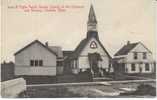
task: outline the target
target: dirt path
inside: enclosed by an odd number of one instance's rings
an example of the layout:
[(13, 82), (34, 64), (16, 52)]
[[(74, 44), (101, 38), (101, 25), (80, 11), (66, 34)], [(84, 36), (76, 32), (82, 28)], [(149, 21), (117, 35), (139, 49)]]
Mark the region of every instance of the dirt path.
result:
[(27, 87), (32, 87), (45, 86), (70, 86), (73, 85), (71, 86), (80, 85), (103, 85), (108, 86), (112, 84), (113, 83), (132, 83), (137, 82), (135, 83), (142, 82), (154, 82), (157, 80), (151, 79), (147, 80), (133, 80), (119, 81), (110, 81), (96, 82), (87, 82), (73, 83), (64, 83), (50, 84), (37, 84), (27, 85)]

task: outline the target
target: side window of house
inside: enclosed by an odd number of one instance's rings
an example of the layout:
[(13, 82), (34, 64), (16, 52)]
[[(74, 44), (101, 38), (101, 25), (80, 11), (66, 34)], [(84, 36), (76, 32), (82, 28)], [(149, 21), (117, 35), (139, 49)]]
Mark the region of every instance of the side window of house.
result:
[(134, 52), (134, 59), (138, 59), (138, 55), (137, 52)]
[(30, 66), (34, 66), (34, 60), (30, 60)]
[(43, 66), (43, 60), (39, 60), (39, 66)]
[(43, 60), (30, 60), (30, 66), (43, 66)]
[(63, 61), (57, 61), (57, 66), (62, 66), (63, 65)]
[(136, 69), (135, 64), (131, 64), (131, 71), (135, 71)]
[(143, 54), (143, 59), (147, 59), (147, 55), (145, 51)]
[(125, 72), (128, 72), (128, 68), (125, 68)]
[(35, 60), (35, 66), (38, 66), (38, 60)]
[(71, 68), (73, 68), (74, 64), (72, 60), (71, 63)]
[(76, 60), (75, 67), (76, 69), (77, 67), (77, 62)]
[(149, 64), (147, 62), (145, 65), (145, 71), (149, 71), (150, 69)]

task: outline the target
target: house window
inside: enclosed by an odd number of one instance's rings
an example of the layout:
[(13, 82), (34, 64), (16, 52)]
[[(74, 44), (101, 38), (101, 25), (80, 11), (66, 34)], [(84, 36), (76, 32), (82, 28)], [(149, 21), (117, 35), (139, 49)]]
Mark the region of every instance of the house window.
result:
[(147, 56), (145, 51), (143, 54), (143, 59), (147, 59)]
[(30, 66), (34, 66), (34, 60), (30, 60)]
[(77, 60), (75, 63), (75, 68), (77, 68)]
[(137, 59), (138, 57), (138, 55), (136, 51), (134, 54), (134, 59)]
[(35, 60), (35, 66), (38, 66), (38, 60)]
[(39, 66), (43, 66), (43, 61), (41, 60), (39, 60)]
[(145, 65), (145, 71), (149, 71), (150, 69), (149, 64), (147, 62)]
[(136, 70), (135, 64), (132, 64), (131, 66), (131, 70), (134, 71)]
[(57, 61), (57, 66), (63, 66), (63, 61)]
[(128, 68), (126, 66), (125, 68), (125, 72), (128, 72)]
[(30, 66), (43, 66), (43, 60), (30, 60)]

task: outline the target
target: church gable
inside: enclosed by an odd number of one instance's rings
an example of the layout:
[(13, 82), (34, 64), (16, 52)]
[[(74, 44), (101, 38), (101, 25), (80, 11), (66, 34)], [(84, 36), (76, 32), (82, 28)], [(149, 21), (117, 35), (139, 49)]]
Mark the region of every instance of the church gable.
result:
[(69, 56), (69, 59), (76, 59), (81, 55), (86, 56), (90, 53), (99, 53), (101, 55), (106, 56), (110, 58), (111, 58), (111, 57), (106, 50), (100, 41), (99, 38), (97, 30), (97, 22), (94, 10), (92, 4), (89, 12), (89, 13), (87, 25), (87, 37), (81, 41), (72, 54), (72, 55)]
[(98, 39), (92, 38), (88, 41), (87, 42), (86, 44), (82, 50), (79, 55), (88, 55), (90, 53), (95, 53), (95, 52), (99, 53), (99, 54), (104, 56), (108, 56), (107, 52), (105, 51), (104, 50), (104, 46), (103, 48), (101, 43), (100, 45), (100, 41), (96, 40)]

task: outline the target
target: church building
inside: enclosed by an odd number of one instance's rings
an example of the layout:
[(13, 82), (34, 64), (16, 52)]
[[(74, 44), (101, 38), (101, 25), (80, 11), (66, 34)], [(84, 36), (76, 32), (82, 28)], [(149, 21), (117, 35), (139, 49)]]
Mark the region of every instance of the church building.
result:
[(99, 37), (97, 29), (97, 21), (93, 6), (91, 5), (88, 18), (87, 27), (87, 34), (86, 38), (81, 41), (74, 51), (63, 51), (64, 61), (64, 70), (69, 73), (69, 71), (70, 71), (75, 74), (78, 74), (79, 72), (83, 72), (88, 70), (89, 71), (95, 76), (104, 76), (106, 73), (113, 72), (113, 69), (111, 65), (111, 57), (99, 39)]

